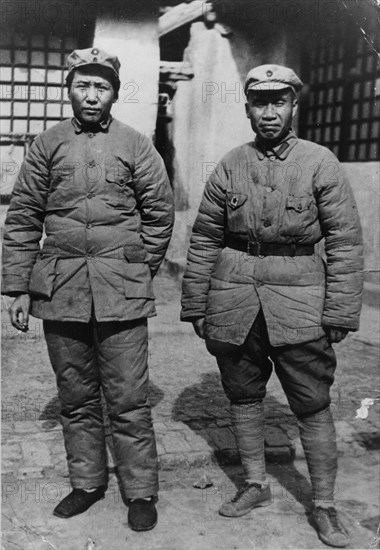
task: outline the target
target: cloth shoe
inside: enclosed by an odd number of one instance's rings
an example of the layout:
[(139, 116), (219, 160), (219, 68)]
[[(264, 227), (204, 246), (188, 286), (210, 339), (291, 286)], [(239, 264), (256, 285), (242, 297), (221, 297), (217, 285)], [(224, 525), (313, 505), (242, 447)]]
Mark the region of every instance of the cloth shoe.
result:
[(340, 521), (336, 509), (333, 507), (324, 508), (320, 507), (316, 507), (313, 511), (310, 517), (310, 522), (315, 528), (320, 539), (326, 544), (335, 547), (346, 547), (350, 541), (349, 533), (348, 532)]
[(272, 497), (269, 485), (263, 486), (257, 483), (253, 483), (249, 484), (246, 484), (242, 489), (238, 491), (234, 498), (230, 501), (223, 504), (219, 511), (220, 515), (228, 517), (238, 517), (246, 514), (256, 507), (261, 507), (270, 505), (272, 502)]
[(73, 489), (71, 493), (62, 500), (53, 511), (53, 515), (62, 518), (69, 518), (84, 512), (94, 504), (94, 503), (103, 498), (106, 490), (106, 486), (102, 486), (93, 491), (89, 492), (82, 489)]
[(145, 531), (153, 529), (157, 523), (157, 511), (154, 503), (157, 502), (157, 497), (153, 496), (148, 500), (139, 498), (129, 501), (128, 519), (128, 523), (131, 529), (137, 531)]

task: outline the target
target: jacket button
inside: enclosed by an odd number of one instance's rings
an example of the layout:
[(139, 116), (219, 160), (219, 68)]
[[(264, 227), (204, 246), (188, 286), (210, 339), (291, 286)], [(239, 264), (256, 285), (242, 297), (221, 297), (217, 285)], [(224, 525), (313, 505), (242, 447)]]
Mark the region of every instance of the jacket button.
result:
[(87, 223), (86, 226), (88, 229), (92, 228), (92, 224), (91, 223)]
[(94, 134), (93, 133), (89, 133), (87, 134), (89, 138), (93, 138), (94, 136)]
[(87, 198), (92, 199), (94, 195), (92, 195), (94, 194), (90, 192), (87, 194)]
[(267, 187), (266, 190), (269, 194), (271, 192), (274, 190), (270, 187)]

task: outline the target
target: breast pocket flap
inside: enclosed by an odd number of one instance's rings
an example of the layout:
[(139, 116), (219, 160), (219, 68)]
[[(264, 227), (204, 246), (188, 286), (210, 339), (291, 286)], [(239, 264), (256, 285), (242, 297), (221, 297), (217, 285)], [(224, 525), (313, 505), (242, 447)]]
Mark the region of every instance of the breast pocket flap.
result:
[(312, 198), (308, 196), (289, 196), (286, 200), (286, 208), (296, 210), (297, 212), (301, 212), (309, 209), (312, 202)]
[(238, 208), (243, 205), (246, 201), (248, 197), (248, 195), (240, 193), (227, 192), (227, 205), (234, 210)]
[(115, 168), (116, 169), (111, 169), (106, 172), (105, 178), (107, 182), (116, 184), (120, 187), (123, 188), (132, 182), (132, 175), (130, 171), (126, 168), (121, 169)]

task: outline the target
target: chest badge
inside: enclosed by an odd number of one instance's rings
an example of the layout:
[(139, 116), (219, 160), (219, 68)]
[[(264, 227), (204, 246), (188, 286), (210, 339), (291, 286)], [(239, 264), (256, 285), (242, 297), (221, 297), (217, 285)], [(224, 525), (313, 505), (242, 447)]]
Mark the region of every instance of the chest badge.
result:
[(228, 192), (227, 193), (227, 205), (228, 205), (230, 209), (235, 210), (241, 206), (245, 203), (248, 197), (248, 195), (240, 193)]

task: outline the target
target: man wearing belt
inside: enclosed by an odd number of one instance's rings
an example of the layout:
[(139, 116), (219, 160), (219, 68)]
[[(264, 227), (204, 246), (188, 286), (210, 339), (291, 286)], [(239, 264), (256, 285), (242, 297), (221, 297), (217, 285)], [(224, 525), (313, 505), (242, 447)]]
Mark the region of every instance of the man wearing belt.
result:
[[(53, 511), (57, 517), (68, 518), (85, 511), (104, 495), (107, 485), (107, 457), (100, 392), (102, 387), (109, 413), (116, 464), (122, 495), (129, 504), (128, 519), (132, 530), (153, 529), (157, 520), (156, 505), (158, 486), (157, 452), (148, 397), (147, 334), (147, 318), (155, 315), (152, 280), (165, 255), (173, 226), (173, 204), (171, 190), (162, 160), (149, 139), (130, 127), (112, 118), (110, 111), (118, 97), (120, 63), (116, 57), (96, 48), (72, 51), (68, 59), (68, 74), (66, 82), (75, 117), (46, 130), (36, 138), (24, 162), (15, 186), (5, 225), (2, 293), (16, 298), (10, 308), (11, 323), (19, 330), (27, 330), (29, 313), (44, 320), (44, 330), (50, 359), (56, 375), (70, 479), (73, 490)], [(46, 234), (41, 250), (39, 245), (44, 230)]]
[[(208, 181), (193, 229), (184, 278), (181, 319), (192, 322), (197, 335), (205, 339), (208, 351), (216, 357), (224, 389), (231, 403), (232, 422), (247, 482), (231, 501), (222, 505), (219, 514), (230, 517), (242, 516), (256, 507), (271, 504), (271, 494), (265, 473), (263, 400), (273, 364), (293, 412), (297, 418), (312, 485), (314, 506), (311, 519), (322, 541), (332, 546), (343, 547), (349, 543), (348, 533), (338, 518), (334, 500), (334, 486), (337, 469), (337, 452), (335, 430), (330, 408), (329, 390), (334, 378), (336, 359), (331, 345), (344, 339), (349, 331), (358, 330), (362, 288), (362, 236), (356, 205), (348, 182), (335, 156), (325, 147), (297, 138), (291, 127), (302, 83), (292, 69), (276, 65), (262, 65), (248, 72), (245, 87), (247, 116), (256, 135), (255, 140), (231, 151), (220, 162)], [(326, 263), (313, 247), (325, 238)]]

